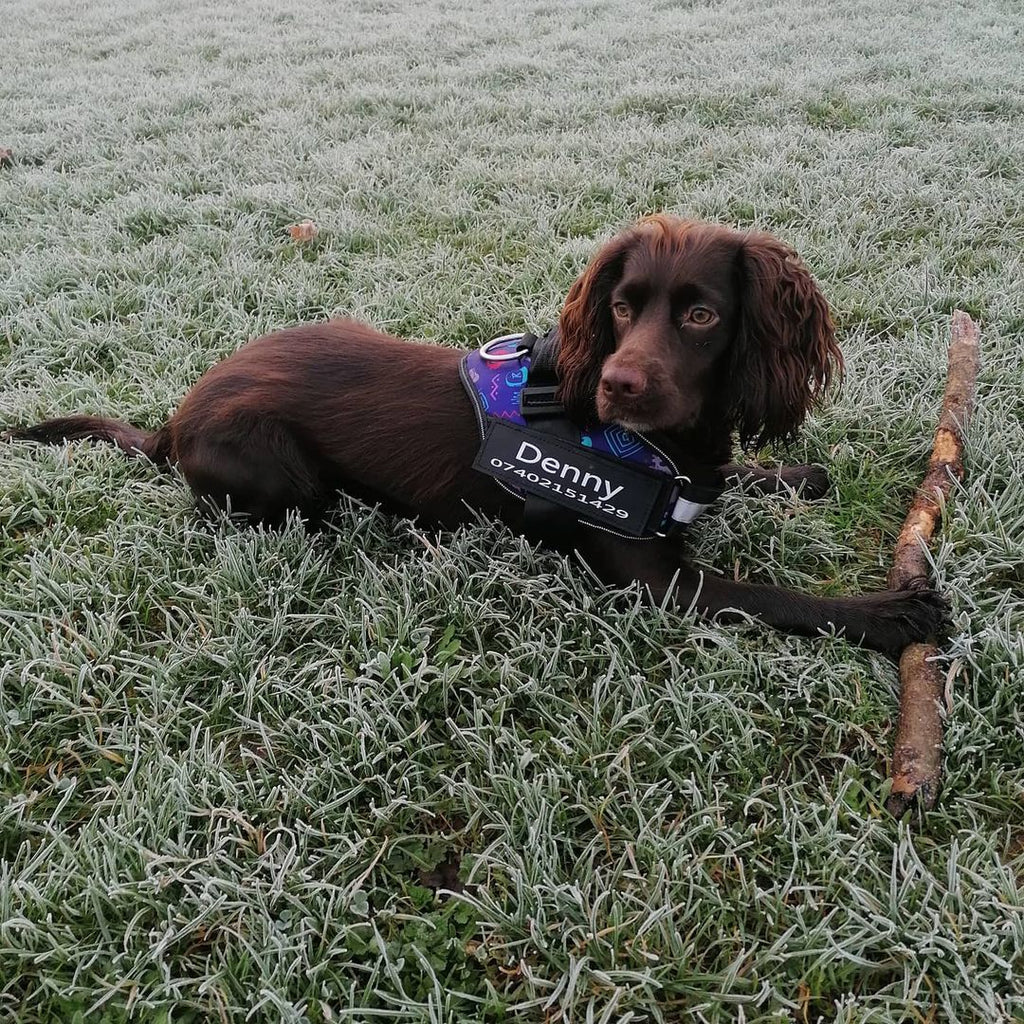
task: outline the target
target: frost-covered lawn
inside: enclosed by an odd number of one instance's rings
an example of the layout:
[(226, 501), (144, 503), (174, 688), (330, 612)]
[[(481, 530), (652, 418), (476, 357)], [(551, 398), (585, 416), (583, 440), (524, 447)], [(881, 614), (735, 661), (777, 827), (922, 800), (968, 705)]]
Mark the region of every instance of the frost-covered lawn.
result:
[[(1024, 59), (1018, 6), (1010, 2), (554, 2), (56, 2), (4, 1), (1, 11), (0, 142), (14, 157), (0, 172), (0, 425), (82, 410), (159, 425), (203, 369), (263, 330), (342, 312), (407, 336), (469, 347), (503, 331), (547, 325), (595, 245), (638, 215), (660, 209), (771, 230), (798, 246), (832, 300), (848, 364), (847, 382), (787, 457), (828, 463), (836, 485), (825, 502), (729, 496), (697, 532), (695, 556), (721, 570), (825, 593), (882, 587), (895, 531), (926, 459), (943, 384), (948, 313), (961, 305), (983, 324), (984, 370), (965, 483), (949, 510), (936, 570), (955, 612), (949, 658), (960, 664), (948, 726), (947, 783), (939, 811), (900, 826), (883, 812), (897, 680), (892, 664), (837, 639), (792, 640), (754, 626), (712, 626), (597, 590), (583, 571), (485, 524), (446, 535), (346, 502), (328, 535), (242, 531), (197, 518), (182, 482), (99, 445), (0, 447), (0, 1018), (21, 1021), (681, 1021), (1006, 1022), (1024, 1018), (1024, 792), (1024, 389), (1020, 351), (1024, 320)], [(298, 248), (283, 229), (309, 216), (322, 227), (318, 242)]]

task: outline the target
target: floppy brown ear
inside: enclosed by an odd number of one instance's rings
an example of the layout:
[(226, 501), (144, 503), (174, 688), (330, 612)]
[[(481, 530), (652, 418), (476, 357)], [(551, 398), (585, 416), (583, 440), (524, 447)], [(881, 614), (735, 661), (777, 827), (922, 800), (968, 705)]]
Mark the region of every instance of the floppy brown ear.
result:
[(734, 396), (733, 420), (743, 448), (759, 448), (770, 441), (789, 441), (836, 374), (841, 374), (843, 366), (827, 302), (803, 262), (792, 248), (766, 234), (745, 235), (741, 247), (741, 271), (743, 278), (741, 325), (734, 351), (732, 377), (737, 385), (729, 390)]
[(615, 349), (610, 303), (612, 290), (622, 274), (625, 257), (636, 242), (637, 231), (631, 230), (615, 236), (600, 249), (570, 289), (560, 316), (559, 329), (561, 339), (558, 366), (560, 385), (558, 396), (571, 418), (581, 423), (597, 421), (596, 398), (603, 362)]

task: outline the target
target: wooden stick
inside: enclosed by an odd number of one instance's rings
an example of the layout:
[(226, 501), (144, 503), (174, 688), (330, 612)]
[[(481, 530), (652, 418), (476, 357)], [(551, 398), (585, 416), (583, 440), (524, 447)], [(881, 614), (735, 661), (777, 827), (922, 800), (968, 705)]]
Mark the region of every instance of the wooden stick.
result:
[[(978, 325), (965, 312), (957, 310), (952, 315), (947, 384), (926, 476), (913, 501), (896, 543), (889, 585), (894, 590), (928, 585), (927, 547), (940, 521), (942, 504), (949, 495), (953, 481), (964, 479), (963, 452), (965, 430), (974, 402), (980, 358)], [(918, 800), (925, 810), (934, 807), (940, 791), (942, 762), (942, 725), (945, 679), (937, 664), (938, 647), (934, 641), (908, 645), (900, 657), (900, 715), (891, 769), (893, 784), (886, 808), (899, 818)]]

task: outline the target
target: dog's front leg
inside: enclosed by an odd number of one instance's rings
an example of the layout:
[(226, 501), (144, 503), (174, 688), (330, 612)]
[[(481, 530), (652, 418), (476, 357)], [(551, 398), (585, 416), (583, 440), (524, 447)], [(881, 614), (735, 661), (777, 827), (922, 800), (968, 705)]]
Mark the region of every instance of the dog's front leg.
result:
[(830, 485), (828, 474), (824, 467), (811, 464), (791, 466), (765, 467), (735, 464), (730, 464), (720, 468), (728, 486), (741, 485), (759, 494), (785, 493), (793, 490), (805, 498), (814, 499), (822, 497), (828, 492)]
[(948, 609), (941, 597), (931, 590), (886, 591), (845, 597), (821, 597), (770, 585), (737, 581), (686, 564), (676, 545), (668, 541), (633, 542), (591, 532), (579, 554), (606, 583), (623, 586), (637, 580), (647, 587), (656, 603), (668, 597), (678, 610), (693, 609), (701, 616), (734, 620), (748, 615), (769, 626), (789, 634), (810, 635), (835, 632), (856, 643), (896, 656), (907, 644), (942, 633), (947, 625)]

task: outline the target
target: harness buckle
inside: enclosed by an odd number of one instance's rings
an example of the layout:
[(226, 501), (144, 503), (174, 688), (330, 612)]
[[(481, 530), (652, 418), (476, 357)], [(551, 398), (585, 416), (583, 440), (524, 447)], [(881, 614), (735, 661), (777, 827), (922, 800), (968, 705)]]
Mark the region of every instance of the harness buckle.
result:
[(561, 415), (565, 412), (564, 407), (556, 398), (558, 385), (532, 385), (528, 383), (520, 390), (519, 403), (519, 410), (524, 419), (528, 419), (543, 416)]
[(668, 511), (668, 520), (672, 525), (668, 526), (667, 533), (671, 534), (680, 530), (691, 523), (706, 511), (722, 493), (723, 488), (716, 485), (696, 484), (689, 475), (680, 474), (675, 477), (677, 489)]

